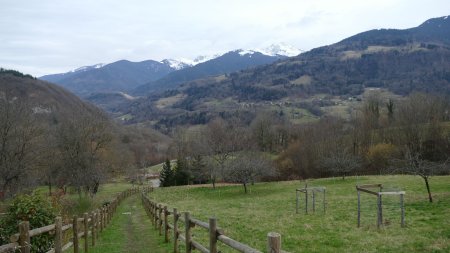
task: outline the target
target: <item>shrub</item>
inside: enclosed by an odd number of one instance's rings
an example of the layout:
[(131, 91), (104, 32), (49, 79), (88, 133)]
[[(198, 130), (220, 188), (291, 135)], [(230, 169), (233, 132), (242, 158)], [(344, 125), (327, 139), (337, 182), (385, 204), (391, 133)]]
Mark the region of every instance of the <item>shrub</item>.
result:
[(375, 171), (381, 173), (381, 172), (389, 167), (389, 161), (398, 156), (398, 152), (397, 147), (391, 144), (383, 143), (379, 143), (369, 148), (369, 149), (366, 156), (369, 163), (369, 165), (372, 171)]
[[(30, 221), (30, 229), (32, 229), (45, 226), (53, 223), (57, 214), (56, 210), (47, 199), (37, 194), (32, 194), (30, 195), (21, 195), (15, 198), (9, 207), (5, 216), (0, 222), (0, 245), (8, 243), (11, 235), (18, 232), (18, 226), (21, 221)], [(32, 237), (31, 241), (32, 246), (30, 251), (34, 252), (46, 252), (54, 246), (53, 237), (47, 233), (41, 235)]]

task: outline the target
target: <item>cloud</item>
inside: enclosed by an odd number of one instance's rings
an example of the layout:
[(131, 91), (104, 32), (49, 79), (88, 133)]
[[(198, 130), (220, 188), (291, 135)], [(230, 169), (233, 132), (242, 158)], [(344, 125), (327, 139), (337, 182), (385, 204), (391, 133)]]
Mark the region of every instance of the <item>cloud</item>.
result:
[(0, 66), (12, 68), (38, 76), (72, 69), (101, 62), (106, 63), (122, 59), (137, 61), (179, 57), (192, 58), (198, 55), (211, 54), (241, 48), (254, 48), (282, 41), (303, 49), (309, 49), (338, 41), (348, 36), (370, 29), (386, 27), (405, 28), (415, 26), (432, 17), (448, 15), (450, 4), (447, 0), (436, 0), (431, 4), (424, 5), (422, 1), (414, 0), (345, 0), (341, 1), (327, 0), (276, 0), (228, 0), (156, 1), (132, 0), (128, 1), (96, 0), (67, 0), (63, 1), (49, 0), (34, 1), (16, 0), (4, 0), (0, 11)]

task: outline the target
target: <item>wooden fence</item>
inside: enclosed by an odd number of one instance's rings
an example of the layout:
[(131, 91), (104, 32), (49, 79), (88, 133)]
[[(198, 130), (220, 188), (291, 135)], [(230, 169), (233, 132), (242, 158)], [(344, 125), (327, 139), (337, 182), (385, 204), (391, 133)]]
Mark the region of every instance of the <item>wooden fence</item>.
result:
[[(218, 227), (216, 218), (210, 218), (208, 223), (194, 218), (189, 212), (179, 213), (175, 207), (171, 212), (167, 206), (150, 200), (143, 192), (141, 195), (143, 205), (153, 224), (159, 230), (159, 234), (164, 236), (165, 242), (168, 243), (171, 236), (173, 239), (173, 253), (179, 253), (179, 241), (184, 242), (185, 246), (185, 252), (190, 253), (195, 249), (203, 253), (215, 253), (219, 252), (217, 248), (218, 241), (240, 252), (247, 253), (262, 253), (262, 252), (226, 236), (223, 231), (223, 230)], [(276, 253), (285, 252), (281, 250), (281, 237), (279, 233), (270, 232), (267, 236), (267, 253)], [(196, 226), (205, 229), (209, 231), (209, 248), (192, 239), (192, 228)], [(180, 220), (185, 224), (184, 232), (179, 230), (178, 226)], [(172, 224), (169, 223), (169, 216), (172, 216)], [(170, 230), (172, 230), (172, 237), (170, 234)]]
[[(64, 225), (61, 217), (57, 217), (54, 224), (30, 230), (29, 221), (24, 221), (19, 224), (19, 232), (10, 237), (10, 243), (5, 245), (0, 245), (0, 253), (13, 252), (19, 249), (21, 253), (29, 253), (31, 250), (31, 237), (40, 235), (44, 233), (54, 233), (54, 248), (48, 250), (47, 253), (60, 253), (72, 247), (74, 252), (74, 253), (78, 253), (80, 246), (84, 248), (84, 253), (88, 253), (90, 241), (94, 247), (99, 235), (111, 221), (112, 217), (115, 212), (118, 205), (127, 197), (140, 191), (138, 188), (133, 188), (122, 192), (111, 202), (107, 205), (88, 213), (84, 213), (83, 217), (73, 216), (72, 222)], [(64, 244), (64, 234), (72, 232), (70, 241)], [(84, 238), (84, 243), (80, 243), (79, 238)], [(149, 191), (145, 187), (143, 191)]]

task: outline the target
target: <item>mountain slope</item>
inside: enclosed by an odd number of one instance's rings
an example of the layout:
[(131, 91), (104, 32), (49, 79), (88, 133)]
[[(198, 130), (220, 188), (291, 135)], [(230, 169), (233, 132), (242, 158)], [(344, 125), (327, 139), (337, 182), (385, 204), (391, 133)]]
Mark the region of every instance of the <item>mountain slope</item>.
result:
[(175, 70), (164, 63), (150, 60), (139, 62), (133, 62), (122, 60), (97, 68), (93, 67), (79, 71), (69, 72), (65, 74), (43, 76), (41, 79), (54, 82), (64, 87), (78, 95), (84, 97), (93, 93), (104, 92), (108, 92), (127, 91), (147, 82), (158, 79)]
[[(338, 98), (361, 95), (367, 88), (382, 88), (401, 96), (416, 91), (450, 94), (450, 18), (443, 17), (426, 21), (418, 27), (404, 30), (386, 29), (364, 32), (348, 38), (335, 44), (314, 49), (308, 52), (270, 64), (225, 75), (194, 80), (180, 84), (172, 90), (159, 94), (154, 94), (144, 99), (137, 100), (120, 110), (132, 116), (130, 122), (139, 122), (151, 119), (157, 128), (167, 128), (182, 124), (203, 124), (210, 119), (219, 115), (223, 116), (234, 111), (246, 112), (250, 113), (264, 109), (289, 111), (298, 116), (300, 108), (303, 115), (305, 109), (320, 116), (320, 106), (335, 105), (335, 101), (325, 101), (317, 98), (323, 95)], [(306, 100), (309, 104), (305, 105), (301, 102)]]
[(149, 94), (151, 92), (164, 90), (173, 88), (182, 83), (205, 77), (224, 74), (260, 65), (269, 64), (280, 59), (286, 58), (286, 56), (280, 55), (265, 55), (260, 52), (252, 51), (237, 50), (235, 51), (231, 51), (216, 58), (196, 65), (192, 67), (186, 68), (173, 72), (158, 80), (140, 86), (135, 89), (133, 93), (137, 95)]
[(69, 117), (80, 112), (87, 113), (98, 113), (98, 109), (94, 106), (83, 101), (79, 98), (66, 90), (56, 85), (27, 76), (18, 75), (19, 72), (4, 71), (0, 71), (0, 98), (6, 97), (10, 99), (14, 98), (23, 100), (27, 102), (29, 106), (32, 106), (33, 111), (48, 114), (52, 114), (63, 117)]

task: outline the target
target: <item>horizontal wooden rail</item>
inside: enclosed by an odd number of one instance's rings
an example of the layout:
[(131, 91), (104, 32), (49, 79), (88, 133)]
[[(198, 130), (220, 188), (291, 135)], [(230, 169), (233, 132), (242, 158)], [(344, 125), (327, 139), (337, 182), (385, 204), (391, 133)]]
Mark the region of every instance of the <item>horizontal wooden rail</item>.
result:
[(193, 240), (192, 239), (191, 243), (194, 249), (196, 249), (203, 253), (210, 253), (208, 248), (205, 247), (199, 243)]
[(218, 240), (234, 249), (244, 253), (262, 253), (262, 252), (252, 248), (245, 244), (239, 242), (228, 237), (224, 235), (219, 235), (217, 238)]
[(208, 230), (209, 230), (209, 224), (205, 222), (198, 220), (194, 218), (190, 218), (190, 221), (196, 225), (197, 225)]
[(15, 242), (11, 243), (0, 246), (0, 253), (4, 253), (14, 251), (18, 246), (19, 248), (19, 244)]

